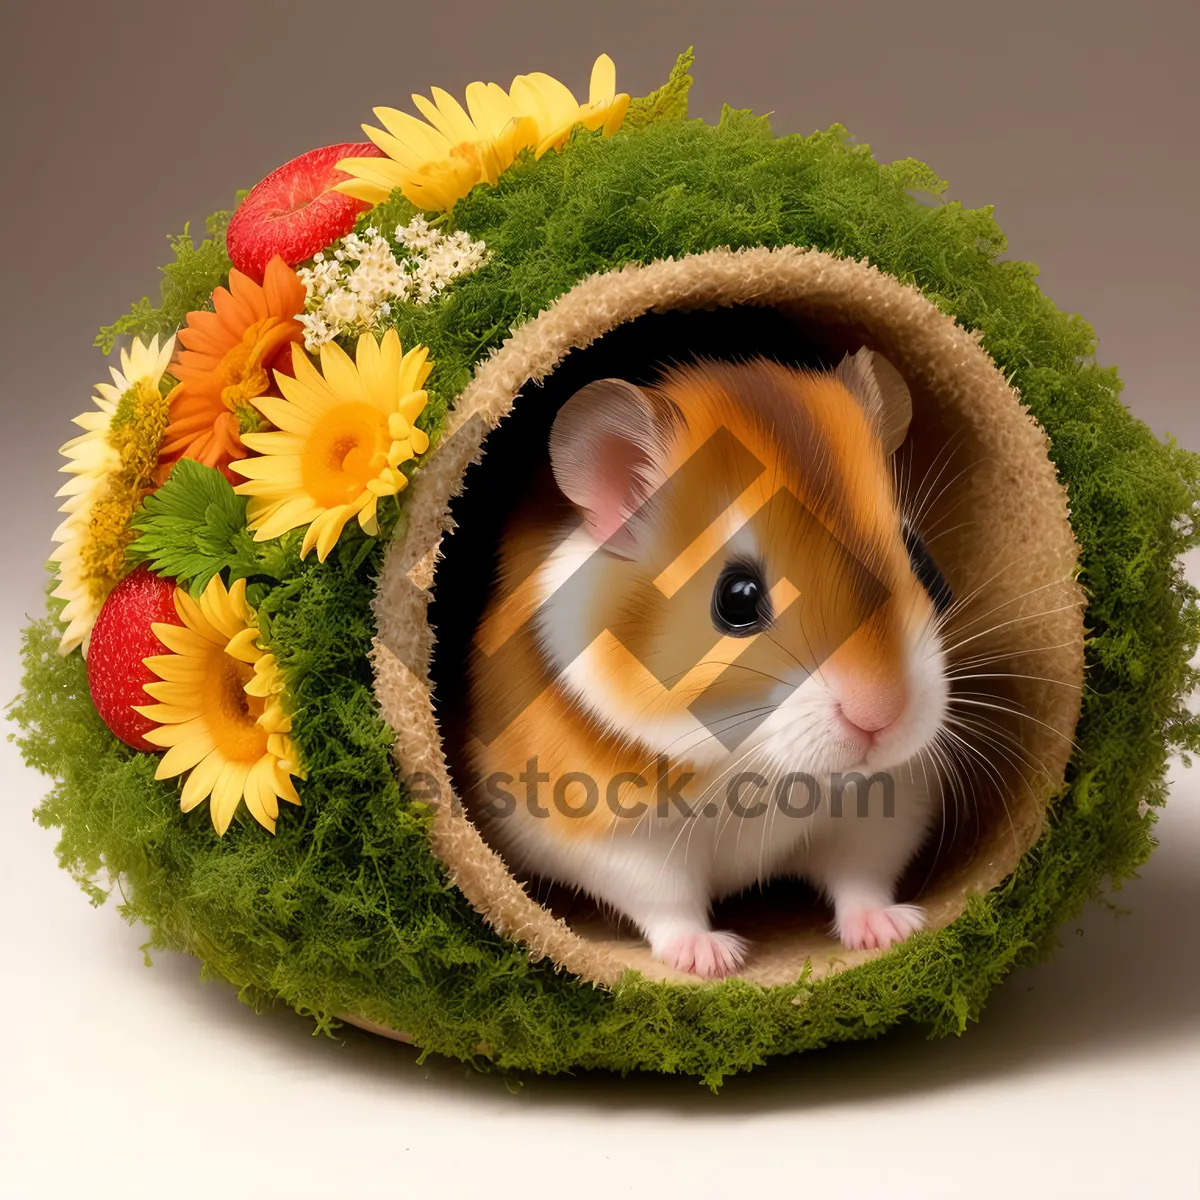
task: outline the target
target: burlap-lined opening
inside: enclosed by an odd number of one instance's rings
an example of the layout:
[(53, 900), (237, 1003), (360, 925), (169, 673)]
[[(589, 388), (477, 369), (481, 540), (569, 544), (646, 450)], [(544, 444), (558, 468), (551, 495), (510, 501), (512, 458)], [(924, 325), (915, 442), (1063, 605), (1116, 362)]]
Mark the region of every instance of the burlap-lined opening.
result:
[[(538, 387), (566, 358), (647, 314), (742, 308), (771, 309), (832, 351), (865, 343), (886, 356), (907, 380), (915, 402), (905, 470), (936, 495), (920, 522), (937, 540), (937, 558), (963, 606), (948, 636), (958, 646), (977, 729), (988, 763), (960, 768), (961, 788), (936, 846), (914, 867), (909, 884), (937, 929), (961, 914), (969, 893), (998, 885), (1036, 838), (1050, 800), (1062, 784), (1079, 710), (1083, 663), (1082, 596), (1074, 581), (1077, 553), (1064, 492), (1047, 457), (1047, 438), (974, 338), (912, 289), (867, 265), (797, 248), (716, 251), (595, 275), (514, 333), (496, 355), (481, 364), (451, 413), (438, 450), (414, 480), (402, 533), (389, 549), (377, 594), (376, 692), (384, 715), (395, 730), (397, 770), (434, 807), (432, 850), (447, 866), (455, 883), (492, 928), (590, 982), (609, 985), (631, 966), (657, 978), (688, 979), (654, 962), (639, 939), (581, 911), (564, 918), (542, 904), (509, 871), (456, 804), (431, 686), (433, 635), (426, 615), (445, 534), (452, 528), (451, 505), (491, 431), (508, 415), (541, 401)], [(755, 943), (744, 977), (765, 984), (793, 981), (810, 961), (815, 977), (873, 958), (873, 952), (847, 952), (829, 938), (821, 910), (788, 894), (750, 908), (735, 902), (723, 916)]]

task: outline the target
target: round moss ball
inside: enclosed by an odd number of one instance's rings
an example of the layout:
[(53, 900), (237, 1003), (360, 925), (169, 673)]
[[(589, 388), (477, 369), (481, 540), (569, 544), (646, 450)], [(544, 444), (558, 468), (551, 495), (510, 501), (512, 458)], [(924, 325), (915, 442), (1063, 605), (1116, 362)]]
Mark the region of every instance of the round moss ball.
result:
[[(495, 932), (466, 902), (428, 846), (429, 810), (398, 782), (391, 757), (393, 734), (378, 713), (371, 665), (374, 586), (388, 534), (403, 532), (403, 510), (380, 538), (345, 537), (324, 563), (292, 556), (267, 635), (296, 704), (294, 733), (307, 767), (301, 806), (282, 815), (274, 838), (247, 818), (217, 838), (204, 811), (180, 814), (178, 781), (155, 781), (156, 758), (119, 743), (93, 709), (80, 656), (58, 656), (55, 612), (26, 632), (24, 691), (14, 710), (26, 759), (57, 780), (37, 816), (61, 831), (60, 858), (92, 892), (98, 867), (120, 878), (126, 918), (146, 924), (156, 946), (189, 952), (257, 1009), (281, 1001), (331, 1030), (345, 1013), (404, 1032), (427, 1051), (536, 1072), (591, 1068), (691, 1073), (710, 1084), (776, 1056), (878, 1034), (905, 1021), (941, 1034), (962, 1032), (1000, 979), (1050, 948), (1056, 928), (1105, 887), (1130, 875), (1150, 852), (1168, 754), (1198, 745), (1200, 729), (1183, 707), (1197, 635), (1196, 595), (1181, 577), (1177, 557), (1194, 543), (1200, 462), (1179, 448), (1161, 443), (1122, 405), (1117, 372), (1097, 364), (1089, 325), (1058, 310), (1037, 288), (1035, 267), (1003, 257), (1006, 243), (990, 212), (944, 201), (945, 184), (916, 160), (880, 164), (839, 127), (809, 136), (776, 137), (761, 117), (727, 110), (718, 125), (673, 118), (605, 138), (578, 132), (561, 152), (521, 159), (493, 186), (479, 186), (448, 213), (448, 225), (486, 243), (489, 261), (427, 304), (399, 303), (389, 318), (405, 345), (426, 344), (434, 364), (423, 425), (433, 438), (476, 367), (523, 324), (592, 273), (725, 247), (809, 247), (869, 262), (915, 288), (979, 339), (1047, 433), (1054, 465), (1067, 491), (1088, 602), (1086, 690), (1071, 766), (1040, 839), (1003, 886), (973, 898), (961, 918), (852, 970), (765, 988), (737, 979), (701, 986), (656, 982), (632, 971), (609, 989), (586, 985)], [(219, 236), (177, 270), (185, 305), (198, 308), (229, 267)], [(397, 197), (359, 220), (382, 230), (412, 217), (412, 207)], [(166, 310), (120, 326), (121, 332), (172, 330)]]

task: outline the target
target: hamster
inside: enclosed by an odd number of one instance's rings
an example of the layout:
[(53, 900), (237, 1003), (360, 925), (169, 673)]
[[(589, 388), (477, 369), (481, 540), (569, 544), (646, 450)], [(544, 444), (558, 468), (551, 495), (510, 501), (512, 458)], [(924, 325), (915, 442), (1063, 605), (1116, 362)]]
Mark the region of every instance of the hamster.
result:
[(896, 499), (889, 457), (904, 438), (912, 411), (907, 387), (887, 361), (864, 347), (829, 373), (794, 369), (764, 360), (735, 364), (707, 362), (671, 369), (651, 388), (612, 379), (589, 383), (566, 402), (551, 427), (548, 469), (510, 520), (502, 540), (496, 584), (470, 649), (464, 805), (510, 867), (583, 891), (639, 929), (657, 960), (707, 979), (735, 974), (751, 948), (742, 938), (711, 926), (712, 902), (777, 876), (802, 876), (829, 900), (835, 934), (848, 948), (887, 948), (923, 926), (923, 910), (896, 902), (896, 882), (931, 830), (938, 794), (926, 751), (945, 721), (949, 689), (927, 554), (918, 560)]

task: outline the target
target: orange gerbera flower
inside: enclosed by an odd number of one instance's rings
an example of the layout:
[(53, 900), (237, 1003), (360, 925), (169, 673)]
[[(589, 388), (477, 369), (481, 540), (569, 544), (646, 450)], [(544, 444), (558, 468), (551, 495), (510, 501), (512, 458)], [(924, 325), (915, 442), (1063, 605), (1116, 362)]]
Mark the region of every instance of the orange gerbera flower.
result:
[(178, 458), (187, 457), (222, 470), (233, 481), (241, 481), (228, 473), (228, 464), (247, 455), (240, 436), (243, 431), (262, 428), (261, 416), (251, 402), (258, 397), (273, 393), (273, 369), (291, 373), (289, 345), (303, 342), (303, 327), (295, 317), (304, 310), (306, 287), (280, 256), (269, 262), (261, 286), (234, 268), (230, 272), (228, 289), (219, 286), (213, 293), (213, 310), (188, 313), (186, 326), (176, 335), (180, 344), (170, 370), (182, 384), (172, 401), (158, 469), (162, 478)]

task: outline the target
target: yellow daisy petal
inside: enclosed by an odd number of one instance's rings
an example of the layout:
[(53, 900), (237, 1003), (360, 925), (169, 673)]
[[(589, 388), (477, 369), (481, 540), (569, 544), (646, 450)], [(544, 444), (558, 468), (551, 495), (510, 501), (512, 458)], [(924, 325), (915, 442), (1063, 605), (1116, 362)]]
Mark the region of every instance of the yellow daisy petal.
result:
[(601, 54), (595, 61), (591, 75), (589, 93), (589, 104), (597, 105), (612, 97), (616, 89), (616, 71), (614, 62), (608, 54)]
[(268, 748), (270, 748), (270, 740), (272, 736), (292, 733), (292, 722), (276, 699), (268, 702), (258, 723), (268, 734)]
[(202, 636), (185, 627), (172, 624), (154, 622), (151, 628), (158, 640), (173, 654), (188, 657), (202, 657), (208, 653), (209, 642)]
[(189, 812), (209, 796), (225, 761), (223, 755), (215, 749), (193, 767), (184, 783), (180, 800), (181, 812)]
[(374, 337), (365, 333), (359, 338), (356, 354), (356, 360), (366, 401), (383, 413), (390, 412), (393, 394), (392, 383), (395, 377), (399, 360), (399, 341), (394, 330), (388, 330), (381, 343), (377, 343)]
[(250, 770), (250, 764), (234, 760), (224, 762), (213, 785), (210, 801), (210, 814), (215, 828), (219, 836), (223, 836), (230, 824), (238, 806), (243, 797), (245, 782)]
[(264, 657), (258, 660), (254, 677), (245, 684), (245, 690), (248, 695), (268, 700), (283, 689), (282, 679), (277, 670), (264, 669)]
[(384, 408), (392, 402), (391, 380), (397, 379), (404, 357), (404, 351), (397, 331), (393, 327), (385, 333), (379, 345), (381, 385), (385, 389)]
[(618, 131), (623, 124), (632, 99), (627, 93), (616, 96), (605, 114), (601, 128), (603, 136), (608, 137)]
[(277, 767), (275, 773), (274, 785), (278, 796), (287, 802), (297, 805), (301, 803), (300, 798), (287, 772)]
[(508, 95), (498, 85), (475, 82), (467, 86), (465, 93), (470, 120), (476, 128), (486, 136), (498, 142), (504, 134), (506, 127), (516, 119), (516, 112)]
[[(378, 206), (389, 199), (392, 189), (384, 186), (368, 182), (362, 177), (342, 180), (333, 185), (333, 190), (359, 200), (372, 207)], [(354, 164), (364, 164), (372, 161), (368, 159), (344, 159), (335, 164), (341, 170), (352, 170)], [(364, 170), (360, 167), (355, 173), (361, 175)], [(399, 180), (395, 186), (400, 186)]]
[(144, 658), (142, 662), (162, 680), (168, 682), (186, 684), (194, 689), (204, 678), (206, 671), (206, 665), (203, 660), (191, 658), (176, 654), (167, 654)]
[[(213, 625), (210, 617), (194, 599), (185, 590), (177, 589), (175, 595), (175, 607), (181, 618), (189, 629), (209, 643), (217, 643), (221, 641), (221, 634)], [(220, 577), (216, 576), (213, 583), (218, 581)]]
[[(372, 111), (390, 134), (411, 151), (418, 163), (443, 156), (451, 149), (451, 144), (442, 133), (409, 114), (388, 107), (377, 107)], [(403, 165), (415, 165), (402, 160), (397, 160)], [(372, 158), (373, 163), (380, 161)]]
[(257, 822), (270, 832), (274, 834), (278, 813), (278, 805), (273, 785), (274, 767), (274, 757), (269, 755), (265, 755), (250, 767), (244, 787), (244, 796), (248, 810)]
[(462, 106), (450, 95), (441, 88), (431, 88), (432, 101), (414, 93), (411, 98), (414, 104), (430, 124), (442, 134), (450, 145), (454, 145), (475, 140), (478, 131)]
[(236, 580), (231, 584), (228, 590), (229, 609), (237, 621), (244, 624), (250, 615), (246, 599), (246, 594), (248, 583), (247, 579), (243, 577)]
[(347, 522), (340, 520), (328, 522), (319, 534), (315, 544), (319, 561), (325, 561), (342, 532)]
[(340, 402), (362, 402), (366, 399), (355, 363), (337, 343), (330, 341), (320, 347), (321, 370), (327, 383)]
[(424, 389), (404, 393), (397, 407), (397, 411), (403, 416), (410, 426), (414, 424), (417, 418), (425, 408), (428, 402), (428, 394)]
[(191, 708), (194, 704), (198, 682), (205, 678), (202, 671), (185, 682), (171, 681), (145, 683), (143, 689), (151, 698), (163, 704), (184, 708)]
[(170, 747), (160, 762), (156, 772), (156, 779), (172, 778), (195, 767), (199, 762), (214, 751), (215, 747), (212, 736), (207, 731)]
[(244, 628), (233, 637), (225, 647), (225, 653), (240, 661), (253, 664), (263, 657), (263, 652), (257, 645), (260, 634), (258, 628), (255, 626)]
[(429, 372), (425, 369), (429, 352), (426, 346), (418, 345), (403, 356), (396, 382), (397, 393), (401, 398), (420, 391), (421, 384)]
[(260, 521), (252, 521), (251, 526), (256, 531), (256, 540), (268, 540), (314, 520), (323, 510), (306, 495), (300, 495), (281, 503), (275, 510)]
[(379, 533), (377, 518), (377, 507), (378, 501), (376, 495), (371, 495), (367, 502), (360, 510), (358, 514), (358, 519), (361, 527), (368, 536), (375, 536)]
[[(239, 614), (239, 607), (233, 597), (226, 591), (222, 578), (216, 575), (200, 598), (199, 606), (212, 631), (211, 635), (207, 635), (210, 641), (222, 647), (243, 627), (243, 622)], [(241, 579), (240, 584), (243, 594), (246, 581)]]
[[(246, 444), (259, 453), (260, 457), (234, 461), (230, 464), (232, 469), (252, 482), (284, 482), (297, 487), (302, 478), (302, 459), (299, 454), (291, 453), (284, 447), (278, 448), (270, 433), (242, 435)], [(240, 491), (246, 484), (239, 484), (236, 489), (241, 494), (254, 494), (253, 491)]]
[[(308, 411), (308, 407), (297, 402), (295, 397), (311, 398), (309, 390), (293, 382), (287, 383), (288, 376), (280, 376), (280, 389), (284, 394), (285, 399), (267, 396), (256, 397), (253, 404), (273, 425), (286, 434), (304, 435), (309, 432), (316, 417)], [(252, 435), (258, 439), (266, 437), (275, 438), (273, 433)], [(252, 442), (246, 441), (246, 445), (256, 449)]]
[(172, 726), (175, 728), (162, 728), (151, 731), (145, 735), (147, 740), (161, 746), (174, 745), (187, 735), (180, 730), (184, 724), (197, 719), (197, 709), (190, 705), (181, 706), (158, 703), (154, 705), (145, 706), (141, 705), (133, 706), (136, 711), (164, 727)]

